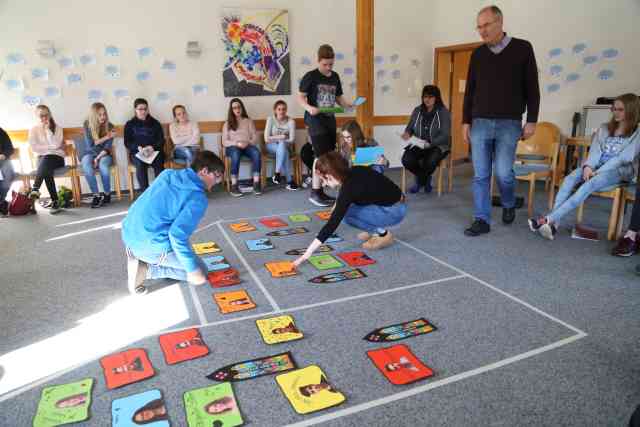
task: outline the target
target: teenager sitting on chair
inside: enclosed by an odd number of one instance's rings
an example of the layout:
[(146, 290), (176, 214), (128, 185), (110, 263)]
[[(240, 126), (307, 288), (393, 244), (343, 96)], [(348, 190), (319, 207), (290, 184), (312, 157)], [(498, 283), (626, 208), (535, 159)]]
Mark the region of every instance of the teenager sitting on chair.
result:
[(575, 170), (565, 178), (558, 192), (552, 211), (546, 215), (528, 220), (530, 229), (547, 239), (553, 240), (557, 232), (558, 224), (561, 218), (579, 206), (591, 194), (612, 186), (631, 181), (635, 175), (633, 163), (640, 150), (640, 131), (638, 127), (640, 120), (640, 101), (635, 94), (625, 94), (616, 98), (612, 109), (613, 115), (611, 121), (602, 125), (593, 138), (587, 160), (581, 167)]
[(208, 204), (206, 192), (223, 180), (224, 164), (214, 153), (204, 150), (197, 153), (190, 168), (178, 170), (167, 170), (160, 174), (152, 184), (129, 209), (122, 225), (122, 239), (127, 251), (128, 261), (128, 287), (131, 294), (142, 295), (148, 291), (142, 282), (146, 279), (169, 278), (181, 281), (187, 281), (195, 286), (206, 283), (207, 266), (194, 252), (189, 240), (206, 211)]
[(293, 191), (298, 190), (298, 185), (292, 180), (292, 170), (290, 160), (289, 147), (295, 144), (295, 123), (293, 119), (287, 115), (287, 106), (286, 102), (282, 100), (278, 100), (274, 105), (274, 114), (267, 118), (264, 134), (264, 140), (267, 151), (275, 156), (275, 172), (272, 178), (273, 184), (280, 185), (283, 179), (281, 175), (284, 175), (284, 179), (287, 184), (285, 189)]
[(346, 160), (336, 151), (323, 154), (316, 162), (316, 172), (321, 179), (323, 184), (333, 188), (341, 187), (331, 217), (301, 257), (293, 262), (296, 267), (309, 258), (335, 231), (343, 219), (348, 224), (363, 231), (357, 237), (365, 242), (361, 246), (366, 249), (379, 249), (393, 244), (393, 236), (386, 228), (399, 224), (406, 215), (407, 208), (404, 202), (404, 197), (399, 187), (383, 174), (379, 173), (368, 167), (358, 166), (349, 168)]
[[(341, 154), (348, 162), (351, 167), (352, 165), (352, 156), (358, 148), (369, 147), (378, 147), (378, 142), (372, 138), (365, 138), (363, 131), (357, 121), (351, 120), (343, 125), (341, 132), (341, 140), (339, 146), (339, 150)], [(370, 165), (372, 169), (380, 173), (384, 173), (384, 169), (389, 166), (389, 161), (384, 155), (380, 155), (376, 160), (375, 163)]]
[[(81, 160), (81, 164), (85, 178), (93, 194), (91, 208), (98, 208), (105, 204), (111, 203), (111, 167), (113, 163), (112, 152), (113, 139), (116, 135), (114, 126), (109, 121), (107, 110), (104, 104), (98, 102), (91, 105), (89, 116), (83, 125), (85, 150)], [(98, 183), (94, 173), (97, 168), (100, 174), (103, 187), (103, 192), (99, 194)]]
[(174, 145), (174, 151), (173, 155), (175, 160), (184, 160), (186, 168), (190, 167), (196, 153), (200, 148), (200, 132), (197, 122), (190, 120), (184, 105), (175, 105), (172, 110), (174, 120), (169, 126), (170, 137)]

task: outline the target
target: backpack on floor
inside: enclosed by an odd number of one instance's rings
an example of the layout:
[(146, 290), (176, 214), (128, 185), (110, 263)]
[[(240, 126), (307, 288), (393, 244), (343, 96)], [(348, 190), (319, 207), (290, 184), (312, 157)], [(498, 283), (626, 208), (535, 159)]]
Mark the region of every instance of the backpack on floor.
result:
[(60, 186), (59, 190), (58, 191), (58, 202), (60, 207), (65, 208), (70, 208), (72, 207), (73, 195), (72, 191), (68, 188), (64, 186)]
[(33, 200), (28, 197), (25, 193), (12, 191), (12, 199), (9, 205), (9, 215), (14, 216), (25, 215), (29, 213), (36, 213), (35, 206)]

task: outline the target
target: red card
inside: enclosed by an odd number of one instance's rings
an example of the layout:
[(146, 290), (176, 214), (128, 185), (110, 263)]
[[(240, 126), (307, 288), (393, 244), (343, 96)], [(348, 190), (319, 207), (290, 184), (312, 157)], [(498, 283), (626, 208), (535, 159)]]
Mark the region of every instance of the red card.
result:
[(260, 220), (261, 223), (267, 227), (272, 228), (276, 228), (288, 226), (288, 224), (279, 218), (264, 218)]
[(170, 365), (176, 364), (185, 361), (201, 357), (209, 354), (209, 349), (202, 339), (198, 329), (193, 328), (186, 330), (159, 336), (160, 345), (164, 354), (166, 363)]
[(146, 350), (138, 348), (114, 354), (103, 357), (100, 361), (106, 381), (107, 388), (111, 390), (120, 387), (152, 377), (155, 374), (154, 369), (147, 355)]
[(349, 265), (355, 267), (370, 265), (377, 262), (368, 256), (368, 255), (361, 251), (353, 251), (351, 252), (346, 252), (335, 254), (340, 258), (345, 261)]
[(403, 385), (412, 383), (419, 380), (433, 376), (433, 371), (419, 360), (410, 350), (405, 344), (399, 344), (390, 347), (368, 351), (367, 354), (374, 364), (391, 383), (397, 385)]
[(213, 288), (218, 288), (235, 285), (241, 283), (238, 271), (233, 268), (223, 270), (215, 271), (208, 273), (208, 279), (210, 283)]

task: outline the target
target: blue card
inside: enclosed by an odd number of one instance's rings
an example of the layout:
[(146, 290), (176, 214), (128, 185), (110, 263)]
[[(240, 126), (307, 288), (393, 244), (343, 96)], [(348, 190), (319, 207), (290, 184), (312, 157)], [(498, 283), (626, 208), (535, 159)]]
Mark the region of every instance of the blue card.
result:
[(202, 259), (205, 263), (207, 267), (208, 271), (217, 271), (226, 269), (231, 268), (230, 264), (227, 261), (224, 256), (216, 255), (212, 256), (204, 257)]
[(375, 163), (379, 157), (384, 155), (384, 147), (357, 147), (355, 154), (355, 159), (353, 163), (355, 165), (367, 166)]
[(134, 427), (143, 424), (155, 427), (169, 427), (170, 425), (166, 406), (160, 390), (154, 389), (149, 391), (113, 400), (112, 405), (112, 425), (115, 427)]
[(344, 239), (335, 234), (334, 234), (327, 238), (326, 241), (323, 243), (327, 244), (331, 243), (335, 243), (343, 241)]
[(359, 106), (365, 103), (367, 99), (364, 97), (359, 96), (353, 101), (352, 105), (355, 107)]
[(274, 248), (274, 246), (268, 238), (260, 238), (262, 239), (249, 240), (245, 241), (247, 246), (250, 251), (258, 251), (272, 249)]

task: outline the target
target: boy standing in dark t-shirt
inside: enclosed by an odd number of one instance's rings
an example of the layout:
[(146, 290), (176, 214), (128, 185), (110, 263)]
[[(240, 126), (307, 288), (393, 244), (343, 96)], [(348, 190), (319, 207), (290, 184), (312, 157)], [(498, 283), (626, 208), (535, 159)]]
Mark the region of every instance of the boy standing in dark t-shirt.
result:
[[(334, 150), (336, 146), (336, 121), (334, 113), (326, 112), (320, 112), (320, 109), (335, 107), (336, 103), (345, 108), (349, 108), (353, 106), (345, 100), (339, 75), (333, 69), (335, 55), (333, 49), (330, 45), (321, 45), (318, 51), (318, 68), (306, 73), (300, 83), (298, 100), (305, 111), (304, 119), (311, 139), (315, 158)], [(315, 166), (312, 170), (312, 188), (309, 201), (318, 206), (330, 206), (336, 200), (326, 195), (322, 189), (319, 178), (315, 175)]]

